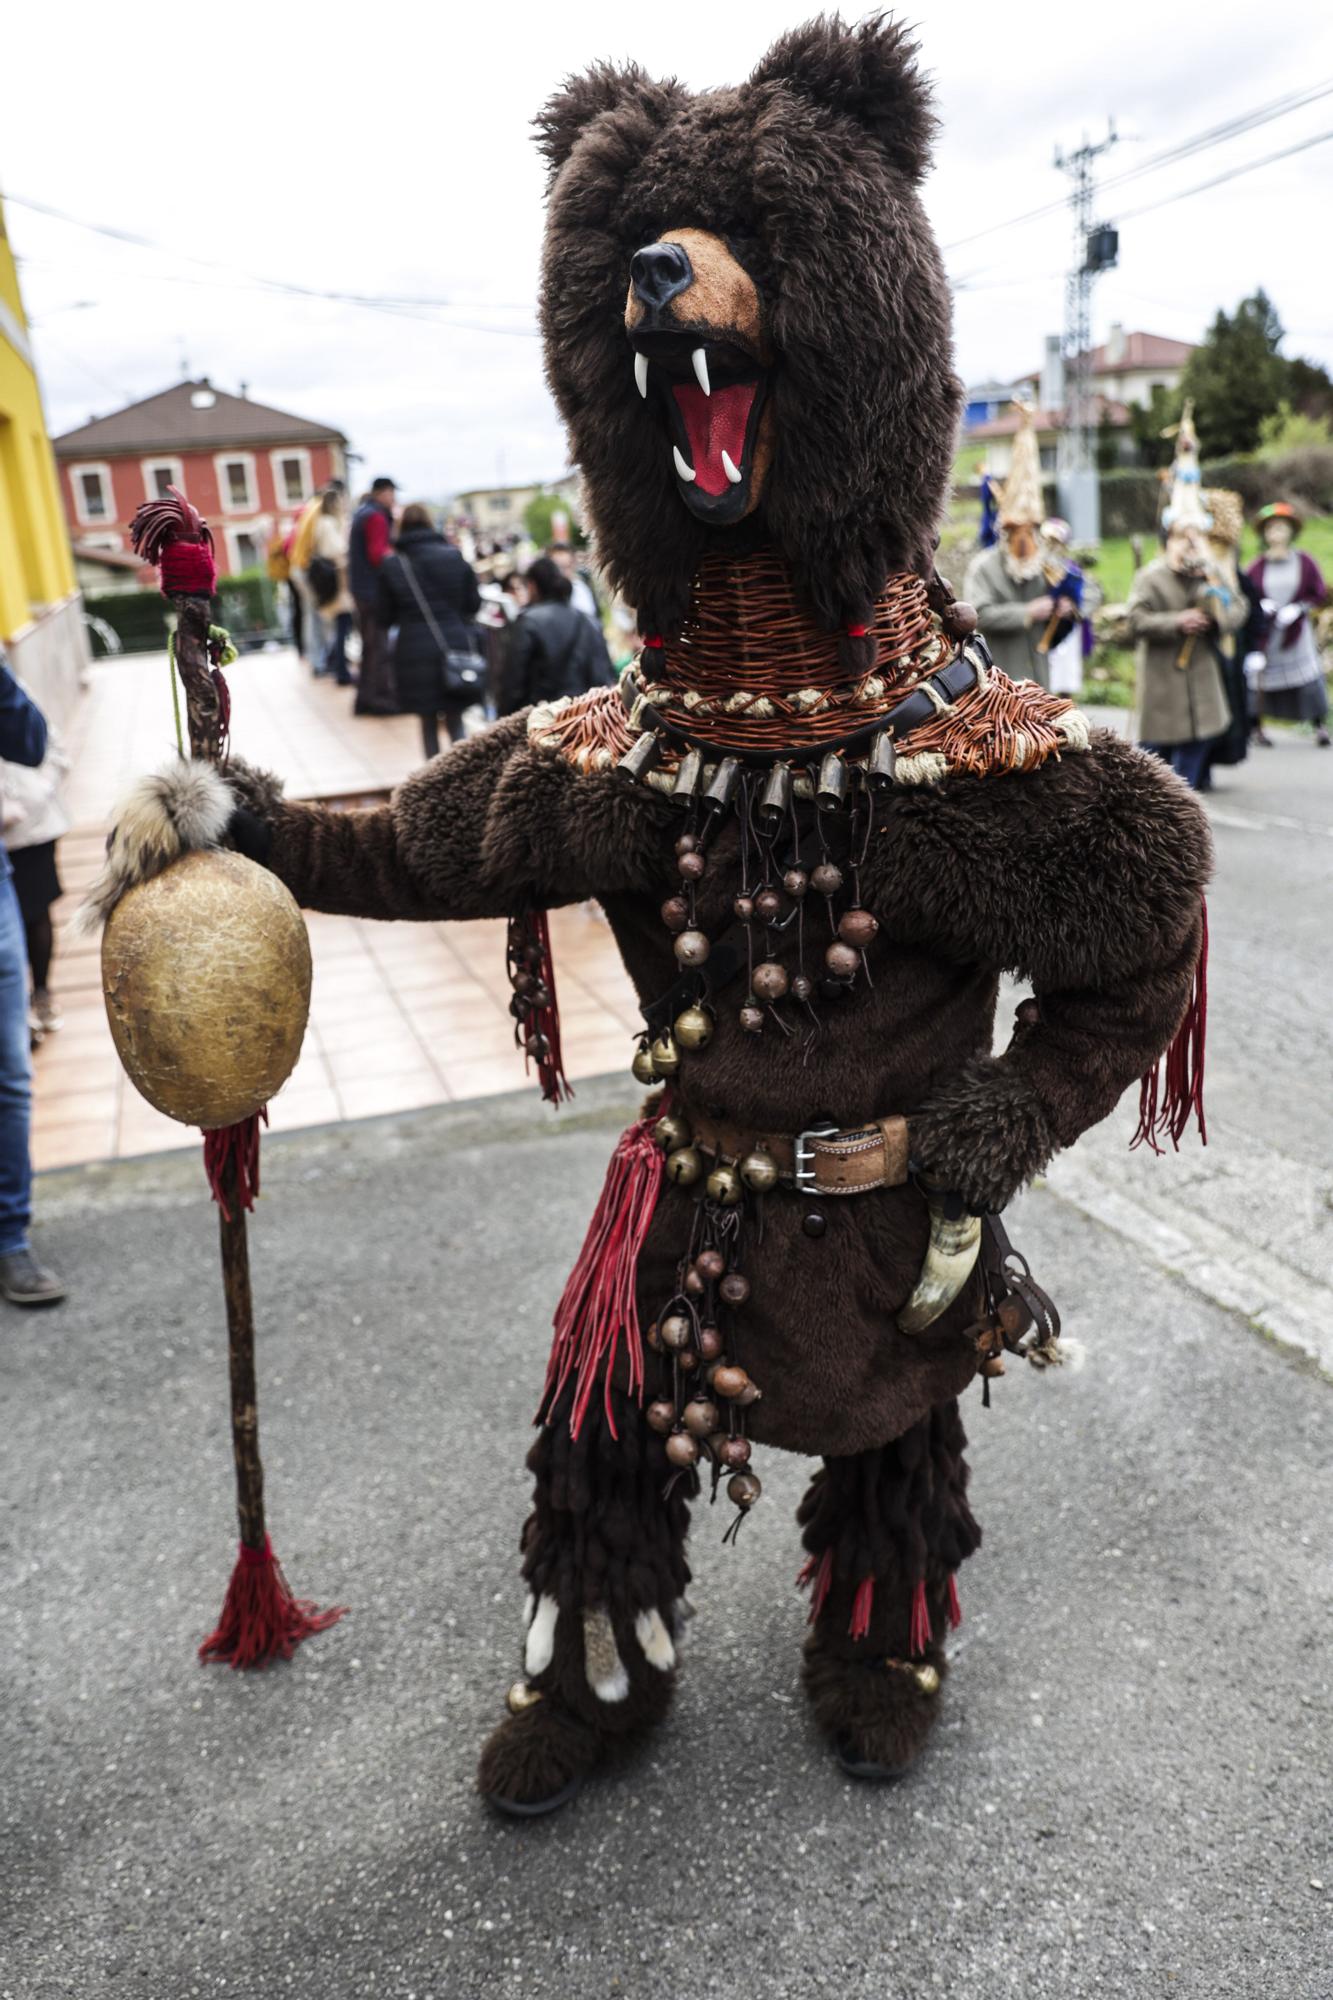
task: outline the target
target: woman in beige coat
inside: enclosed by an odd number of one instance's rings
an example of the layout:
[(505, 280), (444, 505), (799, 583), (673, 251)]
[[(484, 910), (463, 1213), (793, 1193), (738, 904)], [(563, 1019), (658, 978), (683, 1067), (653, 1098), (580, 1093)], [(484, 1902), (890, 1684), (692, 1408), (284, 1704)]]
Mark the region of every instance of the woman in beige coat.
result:
[(1240, 592), (1228, 592), (1210, 577), (1205, 565), (1206, 546), (1194, 525), (1180, 525), (1168, 533), (1164, 553), (1137, 574), (1127, 607), (1130, 630), (1136, 642), (1140, 743), (1160, 755), (1195, 790), (1204, 788), (1209, 743), (1228, 728), (1229, 711), (1214, 642), (1220, 633), (1237, 631), (1245, 621), (1246, 607)]

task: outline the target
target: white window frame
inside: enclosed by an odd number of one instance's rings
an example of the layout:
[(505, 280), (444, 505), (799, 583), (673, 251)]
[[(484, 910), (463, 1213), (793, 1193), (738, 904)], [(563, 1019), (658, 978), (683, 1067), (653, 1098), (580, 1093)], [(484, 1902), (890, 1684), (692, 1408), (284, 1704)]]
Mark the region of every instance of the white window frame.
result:
[[(249, 515), (259, 511), (259, 496), (254, 454), (237, 450), (216, 454), (214, 460), (221, 507), (223, 512), (233, 515)], [(248, 497), (244, 503), (234, 502), (230, 496), (226, 468), (235, 462), (246, 466)]]
[(250, 566), (242, 558), (239, 548), (239, 537), (246, 534), (257, 546), (257, 562), (261, 567), (265, 558), (266, 538), (263, 527), (263, 517), (257, 517), (252, 521), (242, 525), (225, 527), (223, 531), (228, 552), (228, 572), (233, 575)]
[[(69, 469), (72, 492), (76, 514), (80, 524), (96, 527), (104, 527), (116, 521), (114, 484), (109, 462), (82, 462), (72, 464)], [(98, 516), (86, 512), (83, 479), (87, 474), (97, 474), (102, 481), (107, 510)]]
[(185, 488), (183, 462), (180, 458), (169, 456), (144, 459), (141, 463), (146, 499), (153, 501), (159, 497), (154, 478), (156, 472), (165, 470), (170, 474), (169, 483), (182, 492)]
[(120, 533), (105, 531), (96, 531), (79, 537), (80, 549), (97, 550), (108, 552), (124, 552), (124, 537)]
[[(290, 446), (270, 451), (269, 455), (275, 496), (279, 511), (301, 509), (312, 496), (314, 491), (310, 449), (304, 446)], [(293, 458), (300, 461), (303, 491), (294, 501), (287, 493), (281, 474), (282, 461)]]

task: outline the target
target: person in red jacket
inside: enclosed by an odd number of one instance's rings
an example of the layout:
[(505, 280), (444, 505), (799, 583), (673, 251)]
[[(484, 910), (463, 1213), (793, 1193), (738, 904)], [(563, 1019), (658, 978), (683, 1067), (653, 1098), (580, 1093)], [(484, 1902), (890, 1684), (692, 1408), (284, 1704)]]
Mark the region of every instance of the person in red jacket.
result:
[(348, 578), (361, 640), (361, 666), (354, 712), (358, 714), (394, 714), (398, 707), (386, 631), (377, 612), (378, 572), (391, 546), (396, 492), (394, 480), (379, 476), (359, 505), (351, 523), (348, 563)]

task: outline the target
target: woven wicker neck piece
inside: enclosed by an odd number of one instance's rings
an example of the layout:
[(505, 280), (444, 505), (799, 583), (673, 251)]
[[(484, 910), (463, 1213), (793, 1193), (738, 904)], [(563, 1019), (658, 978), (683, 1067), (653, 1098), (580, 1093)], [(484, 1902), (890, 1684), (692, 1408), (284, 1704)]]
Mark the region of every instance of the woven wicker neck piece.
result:
[(831, 743), (869, 724), (921, 679), (947, 663), (953, 648), (930, 609), (925, 582), (910, 571), (893, 574), (887, 581), (864, 634), (875, 647), (871, 666), (850, 674), (840, 655), (841, 634), (824, 631), (798, 602), (785, 561), (771, 550), (737, 560), (713, 555), (703, 561), (693, 582), (690, 608), (679, 634), (670, 640), (647, 639), (639, 667), (644, 697), (666, 721), (681, 724), (698, 741), (733, 739), (738, 720), (756, 749), (780, 750), (787, 742)]

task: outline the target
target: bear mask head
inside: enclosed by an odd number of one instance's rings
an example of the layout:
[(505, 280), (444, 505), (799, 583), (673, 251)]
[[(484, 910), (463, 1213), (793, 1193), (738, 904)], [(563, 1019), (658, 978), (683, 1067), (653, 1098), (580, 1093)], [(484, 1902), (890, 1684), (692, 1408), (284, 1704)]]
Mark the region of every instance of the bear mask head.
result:
[(816, 617), (829, 628), (864, 618), (891, 570), (928, 571), (947, 492), (961, 395), (952, 368), (949, 286), (915, 187), (927, 168), (934, 121), (913, 45), (898, 24), (875, 20), (852, 30), (831, 16), (784, 35), (741, 87), (696, 95), (634, 67), (599, 66), (567, 84), (536, 121), (552, 171), (540, 301), (549, 381), (569, 431), (602, 561), (647, 630), (675, 630), (687, 609), (691, 578), (706, 553), (777, 546)]

